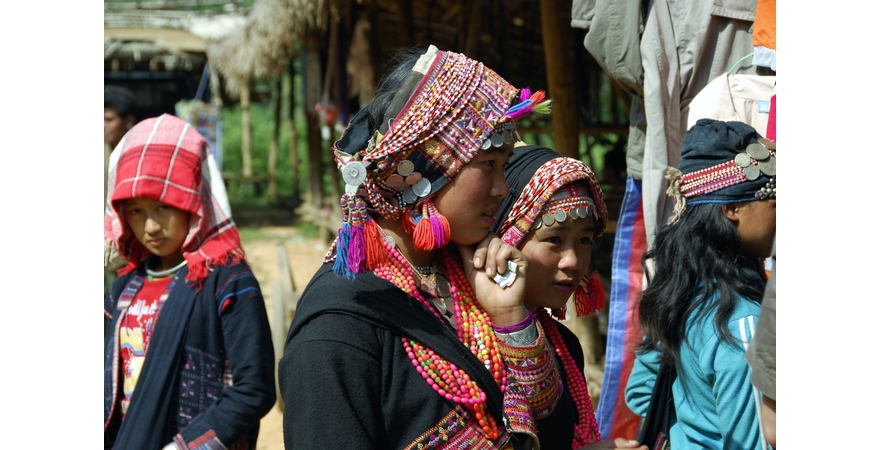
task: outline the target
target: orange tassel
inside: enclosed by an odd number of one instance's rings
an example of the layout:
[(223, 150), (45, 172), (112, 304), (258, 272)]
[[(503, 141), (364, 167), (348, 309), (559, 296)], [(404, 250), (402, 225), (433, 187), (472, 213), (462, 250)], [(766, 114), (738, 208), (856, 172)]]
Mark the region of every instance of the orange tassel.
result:
[(575, 304), (577, 316), (585, 316), (602, 311), (605, 305), (605, 292), (598, 271), (594, 271), (592, 275), (586, 279), (586, 283), (582, 282), (575, 292)]
[(534, 103), (531, 104), (536, 105), (542, 102), (546, 97), (546, 93), (542, 90), (539, 90), (532, 94), (530, 98), (533, 102)]
[(415, 249), (429, 251), (435, 249), (435, 240), (427, 210), (427, 206), (423, 203), (422, 208), (422, 216), (419, 222), (415, 227), (415, 230), (413, 234)]
[(412, 217), (411, 210), (406, 210), (401, 219), (402, 225), (404, 232), (410, 235), (413, 235), (416, 227)]
[(364, 235), (366, 251), (366, 262), (368, 270), (372, 270), (381, 265), (385, 260), (386, 253), (385, 252), (382, 243), (382, 237), (376, 224), (373, 220), (369, 219), (365, 221), (364, 229), (365, 235)]

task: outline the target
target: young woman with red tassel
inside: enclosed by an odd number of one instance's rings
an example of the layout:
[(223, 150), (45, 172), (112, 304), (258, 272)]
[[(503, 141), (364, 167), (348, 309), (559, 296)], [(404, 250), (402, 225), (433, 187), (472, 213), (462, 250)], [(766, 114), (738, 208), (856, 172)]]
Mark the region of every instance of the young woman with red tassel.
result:
[(557, 319), (565, 319), (567, 301), (573, 296), (577, 316), (597, 313), (604, 307), (605, 295), (598, 273), (588, 274), (593, 243), (604, 231), (607, 220), (607, 211), (600, 186), (591, 169), (580, 161), (565, 157), (548, 148), (524, 146), (516, 149), (505, 172), (512, 193), (502, 201), (495, 230), (505, 243), (519, 248), (529, 261), (529, 270), (525, 291), (525, 304), (539, 320), (555, 353), (554, 361), (560, 371), (561, 388), (555, 397), (549, 397), (532, 411), (542, 432), (539, 436), (541, 449), (579, 449), (648, 448), (623, 438), (601, 442), (594, 412), (583, 374), (584, 356), (576, 336), (563, 325), (552, 318), (548, 308)]
[[(550, 112), (543, 93), (517, 89), (477, 61), (431, 46), (428, 50), (405, 53), (372, 100), (353, 120), (333, 150), (346, 187), (342, 198), (343, 224), (324, 264), (302, 294), (279, 367), (279, 383), (284, 406), (284, 435), (286, 448), (405, 449), (520, 449), (537, 448), (540, 431), (531, 410), (558, 391), (558, 373), (542, 327), (524, 306), (524, 291), (528, 262), (519, 251), (490, 233), (501, 201), (510, 193), (503, 174), (517, 138), (514, 120), (531, 112)], [(531, 382), (538, 376), (552, 382), (540, 385)]]

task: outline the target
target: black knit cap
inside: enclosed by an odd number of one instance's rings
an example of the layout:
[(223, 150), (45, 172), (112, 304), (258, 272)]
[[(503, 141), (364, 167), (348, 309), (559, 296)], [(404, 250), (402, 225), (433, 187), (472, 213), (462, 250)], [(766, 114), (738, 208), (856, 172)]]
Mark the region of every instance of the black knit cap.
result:
[[(763, 137), (752, 127), (742, 122), (732, 121), (725, 122), (711, 119), (701, 119), (690, 129), (684, 137), (678, 169), (685, 175), (733, 160), (737, 154), (746, 152), (746, 147)], [(756, 179), (729, 186), (708, 194), (692, 197), (687, 200), (688, 205), (707, 203), (725, 203), (756, 200), (755, 193), (767, 184), (771, 177), (762, 172)]]
[(527, 186), (532, 177), (540, 166), (549, 161), (564, 156), (549, 148), (541, 146), (525, 146), (515, 148), (505, 171), (505, 177), (509, 187), (510, 194), (502, 200), (499, 211), (495, 215), (497, 220), (496, 224), (492, 226), (491, 231), (496, 232), (504, 222), (523, 189)]

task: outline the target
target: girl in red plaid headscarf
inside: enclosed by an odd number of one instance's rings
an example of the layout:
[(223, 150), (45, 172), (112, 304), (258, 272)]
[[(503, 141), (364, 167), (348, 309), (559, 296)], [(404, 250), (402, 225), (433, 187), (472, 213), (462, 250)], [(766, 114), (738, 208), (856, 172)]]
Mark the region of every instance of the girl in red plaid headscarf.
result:
[(110, 162), (104, 236), (127, 262), (105, 298), (105, 314), (111, 321), (105, 348), (105, 448), (145, 449), (168, 448), (255, 448), (260, 420), (275, 403), (274, 356), (267, 316), (259, 285), (246, 262), (217, 165), (206, 141), (192, 126), (177, 117), (164, 115), (141, 122), (126, 134)]

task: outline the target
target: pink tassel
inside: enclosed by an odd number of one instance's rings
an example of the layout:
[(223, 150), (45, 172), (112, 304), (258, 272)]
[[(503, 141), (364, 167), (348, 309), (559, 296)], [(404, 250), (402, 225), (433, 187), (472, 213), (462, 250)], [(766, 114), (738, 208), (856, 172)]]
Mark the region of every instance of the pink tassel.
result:
[(364, 239), (364, 231), (363, 227), (352, 227), (349, 247), (348, 262), (349, 270), (353, 273), (360, 273), (364, 271), (364, 265), (366, 257)]
[(435, 243), (435, 248), (443, 248), (448, 244), (451, 237), (451, 230), (447, 219), (442, 215), (437, 212), (432, 202), (428, 202), (427, 206), (430, 216), (432, 231), (434, 235)]
[(510, 120), (514, 121), (527, 115), (535, 111), (535, 107), (546, 98), (546, 94), (543, 90), (538, 90), (533, 95), (527, 87), (521, 91), (520, 98), (521, 102), (508, 109), (503, 120)]

